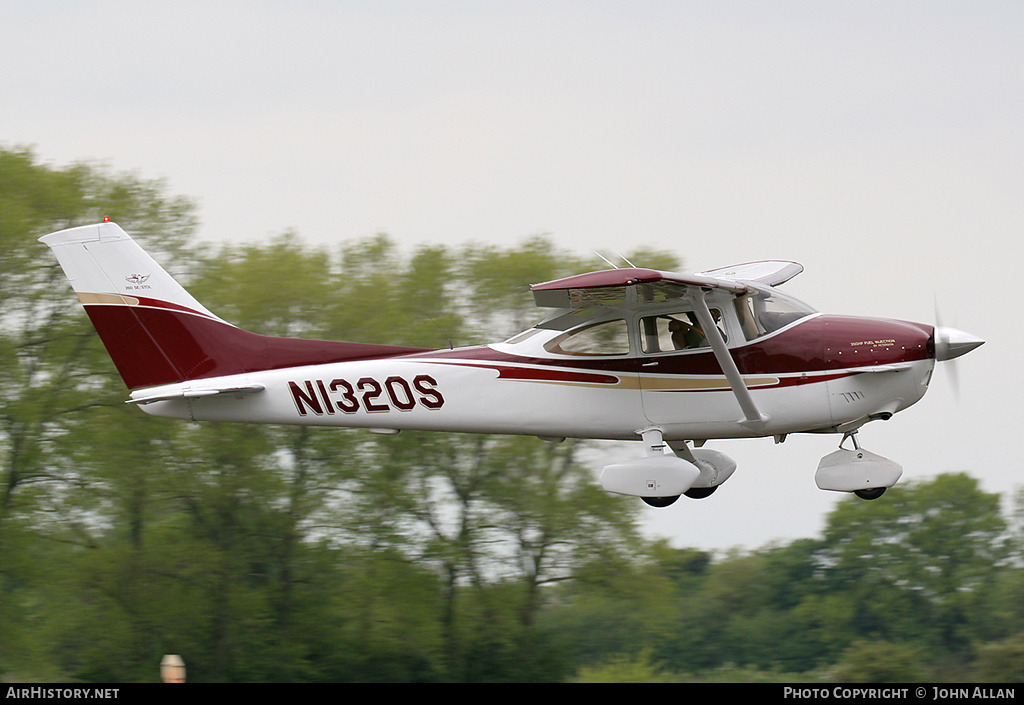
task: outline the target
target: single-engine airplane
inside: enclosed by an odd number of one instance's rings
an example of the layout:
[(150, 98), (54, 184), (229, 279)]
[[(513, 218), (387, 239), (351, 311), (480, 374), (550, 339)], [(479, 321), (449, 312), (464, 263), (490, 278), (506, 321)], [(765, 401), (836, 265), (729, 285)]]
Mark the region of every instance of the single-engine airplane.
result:
[(115, 223), (105, 222), (51, 233), (41, 239), (55, 254), (131, 393), (128, 402), (153, 415), (183, 419), (357, 427), (383, 433), (417, 430), (533, 435), (552, 441), (572, 438), (642, 440), (644, 456), (603, 468), (600, 484), (609, 492), (637, 496), (652, 506), (667, 506), (682, 496), (706, 498), (732, 475), (737, 465), (726, 454), (703, 447), (708, 439), (771, 437), (781, 443), (791, 433), (841, 433), (838, 450), (822, 458), (814, 479), (819, 488), (875, 499), (902, 476), (900, 465), (860, 447), (856, 434), (865, 423), (886, 420), (923, 398), (936, 361), (956, 359), (984, 342), (956, 329), (894, 320), (822, 314), (776, 288), (804, 270), (789, 261), (757, 261), (691, 275), (633, 267), (603, 270), (532, 285), (536, 303), (552, 312), (534, 327), (501, 343), (445, 350), (261, 336), (235, 327), (204, 308)]

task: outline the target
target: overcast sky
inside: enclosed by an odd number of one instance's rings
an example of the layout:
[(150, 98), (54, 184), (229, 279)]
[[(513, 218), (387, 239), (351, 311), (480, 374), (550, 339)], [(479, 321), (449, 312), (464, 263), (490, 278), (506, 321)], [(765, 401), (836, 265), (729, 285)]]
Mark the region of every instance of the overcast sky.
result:
[[(0, 144), (33, 146), (40, 158), (61, 166), (84, 158), (167, 182), (170, 192), (198, 201), (202, 240), (254, 241), (292, 228), (310, 242), (333, 244), (383, 231), (404, 244), (486, 242), (511, 245), (540, 232), (577, 254), (645, 245), (677, 251), (692, 272), (765, 257), (797, 260), (808, 268), (785, 288), (824, 311), (933, 321), (937, 301), (947, 322), (986, 338), (987, 344), (959, 362), (960, 403), (940, 370), (926, 399), (886, 424), (872, 423), (859, 434), (863, 446), (903, 464), (905, 481), (963, 469), (982, 479), (984, 489), (1008, 494), (1024, 483), (1018, 448), (1022, 383), (1013, 370), (1024, 340), (1018, 277), (1024, 209), (1024, 4), (1017, 1), (599, 2), (278, 1), (141, 3), (40, 0), (0, 4)], [(775, 447), (770, 439), (710, 443), (739, 461), (738, 473), (712, 498), (647, 511), (653, 530), (682, 546), (724, 549), (816, 535), (839, 495), (818, 491), (812, 479), (819, 458), (834, 449), (839, 438), (801, 435)], [(631, 444), (606, 444), (608, 457), (641, 452)]]

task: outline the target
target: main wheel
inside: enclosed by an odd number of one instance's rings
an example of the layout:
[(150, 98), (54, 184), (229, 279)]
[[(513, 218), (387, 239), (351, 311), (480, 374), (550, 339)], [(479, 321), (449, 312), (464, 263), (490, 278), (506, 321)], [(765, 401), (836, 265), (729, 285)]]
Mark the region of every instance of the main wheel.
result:
[(669, 506), (678, 500), (679, 496), (670, 496), (666, 497), (640, 497), (644, 502), (650, 506), (660, 508)]
[(887, 488), (883, 487), (879, 487), (877, 488), (872, 488), (860, 490), (855, 490), (854, 494), (860, 498), (866, 500), (873, 500), (882, 496)]
[(703, 499), (708, 497), (718, 489), (717, 484), (716, 486), (701, 488), (691, 488), (684, 493), (688, 498), (695, 499)]

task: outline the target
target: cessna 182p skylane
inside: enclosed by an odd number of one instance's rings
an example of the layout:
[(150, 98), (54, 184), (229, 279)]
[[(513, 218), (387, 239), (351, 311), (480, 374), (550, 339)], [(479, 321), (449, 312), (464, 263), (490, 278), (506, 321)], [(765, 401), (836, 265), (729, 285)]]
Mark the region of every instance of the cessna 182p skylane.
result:
[(604, 439), (643, 440), (646, 456), (603, 468), (600, 483), (610, 492), (637, 496), (653, 506), (666, 506), (682, 495), (705, 498), (733, 474), (736, 465), (726, 454), (702, 447), (707, 439), (774, 436), (777, 442), (800, 432), (843, 434), (838, 450), (821, 459), (815, 478), (818, 487), (875, 499), (901, 477), (900, 465), (859, 447), (855, 433), (869, 421), (885, 420), (922, 399), (937, 361), (954, 359), (984, 342), (954, 329), (893, 320), (824, 315), (775, 288), (803, 270), (800, 264), (778, 261), (755, 262), (694, 274), (677, 274), (633, 267), (598, 271), (532, 286), (537, 305), (554, 311), (535, 327), (499, 344), (441, 350), (270, 337), (244, 331), (218, 318), (199, 303), (113, 222), (55, 232), (40, 239), (54, 251), (131, 393), (129, 401), (151, 414), (182, 419), (358, 427), (391, 434), (406, 429)]

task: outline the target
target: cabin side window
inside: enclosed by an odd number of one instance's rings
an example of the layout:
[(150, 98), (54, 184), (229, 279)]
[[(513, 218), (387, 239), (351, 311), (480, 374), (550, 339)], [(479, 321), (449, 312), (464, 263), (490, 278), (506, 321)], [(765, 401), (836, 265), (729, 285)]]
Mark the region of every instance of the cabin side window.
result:
[(554, 338), (545, 345), (545, 349), (549, 352), (557, 354), (581, 356), (617, 356), (628, 355), (630, 351), (627, 325), (624, 319), (613, 319), (576, 328)]
[[(711, 346), (694, 312), (691, 310), (674, 313), (643, 317), (640, 321), (641, 350), (646, 354), (675, 351), (692, 350)], [(727, 340), (719, 309), (711, 309), (711, 313), (723, 338)]]

